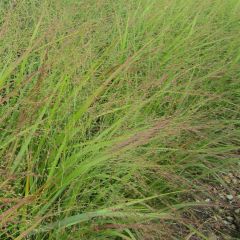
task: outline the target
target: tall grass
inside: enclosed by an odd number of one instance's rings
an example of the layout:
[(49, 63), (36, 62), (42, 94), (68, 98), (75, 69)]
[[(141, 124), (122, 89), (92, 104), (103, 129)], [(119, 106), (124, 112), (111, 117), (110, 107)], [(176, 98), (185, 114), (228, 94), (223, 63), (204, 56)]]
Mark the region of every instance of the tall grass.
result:
[[(217, 182), (219, 173), (227, 171), (238, 162), (239, 146), (239, 120), (240, 6), (239, 0), (196, 0), (94, 0), (44, 1), (26, 0), (12, 1), (0, 2), (0, 95), (0, 165), (1, 169), (0, 194), (0, 222), (1, 226), (0, 239), (170, 239), (176, 232), (171, 232), (173, 220), (182, 223), (180, 213), (197, 204), (183, 196), (202, 194), (205, 190), (201, 183), (205, 178)], [(207, 237), (195, 230), (201, 239)], [(191, 233), (194, 226), (187, 225)]]

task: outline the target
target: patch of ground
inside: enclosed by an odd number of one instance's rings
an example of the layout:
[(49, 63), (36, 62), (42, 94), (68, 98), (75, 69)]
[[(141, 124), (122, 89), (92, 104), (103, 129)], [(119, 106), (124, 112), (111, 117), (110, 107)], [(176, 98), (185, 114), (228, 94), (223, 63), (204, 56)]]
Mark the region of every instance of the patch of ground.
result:
[[(193, 240), (206, 239), (215, 240), (236, 239), (240, 239), (240, 172), (231, 172), (228, 174), (221, 174), (221, 184), (208, 184), (207, 189), (207, 194), (200, 195), (196, 195), (195, 201), (200, 203), (205, 202), (207, 206), (194, 207), (187, 211), (182, 214), (183, 224), (180, 226), (178, 225), (175, 230), (178, 236), (180, 232), (183, 237), (182, 239)], [(193, 228), (189, 227), (191, 224)], [(206, 186), (206, 182), (204, 185)]]

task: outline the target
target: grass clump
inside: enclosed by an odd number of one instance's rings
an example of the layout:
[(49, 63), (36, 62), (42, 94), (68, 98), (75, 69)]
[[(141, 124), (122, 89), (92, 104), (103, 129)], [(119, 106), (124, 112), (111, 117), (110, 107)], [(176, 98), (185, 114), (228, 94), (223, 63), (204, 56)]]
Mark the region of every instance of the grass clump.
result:
[(1, 1), (0, 6), (0, 55), (2, 60), (0, 64), (0, 165), (1, 169), (0, 186), (0, 210), (0, 239), (172, 239), (178, 233), (172, 228), (174, 219), (180, 224), (184, 224), (200, 238), (205, 238), (204, 234), (197, 231), (193, 225), (184, 223), (180, 213), (197, 204), (186, 198), (186, 194), (193, 196), (205, 191), (203, 181), (209, 178), (213, 181), (219, 181), (219, 173), (227, 171), (238, 162), (239, 146), (239, 115), (240, 11), (239, 0), (194, 1), (190, 0), (129, 0), (113, 1), (97, 0), (45, 1), (21, 0), (17, 1)]

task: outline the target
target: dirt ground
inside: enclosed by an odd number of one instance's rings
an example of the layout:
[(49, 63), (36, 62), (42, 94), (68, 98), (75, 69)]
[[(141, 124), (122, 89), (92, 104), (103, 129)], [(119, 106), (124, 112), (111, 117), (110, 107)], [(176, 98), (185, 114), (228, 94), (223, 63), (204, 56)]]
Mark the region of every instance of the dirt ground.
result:
[[(202, 195), (196, 195), (195, 201), (201, 203), (204, 201), (208, 206), (200, 207), (194, 207), (187, 211), (182, 214), (182, 218), (184, 224), (180, 226), (178, 224), (178, 237), (180, 232), (183, 237), (182, 239), (193, 240), (205, 239), (214, 240), (236, 239), (240, 239), (240, 172), (233, 171), (228, 174), (221, 174), (221, 184), (211, 183), (203, 183), (206, 190), (208, 191)], [(185, 226), (191, 223), (195, 228), (191, 230)], [(177, 237), (172, 239), (180, 239), (176, 236)]]

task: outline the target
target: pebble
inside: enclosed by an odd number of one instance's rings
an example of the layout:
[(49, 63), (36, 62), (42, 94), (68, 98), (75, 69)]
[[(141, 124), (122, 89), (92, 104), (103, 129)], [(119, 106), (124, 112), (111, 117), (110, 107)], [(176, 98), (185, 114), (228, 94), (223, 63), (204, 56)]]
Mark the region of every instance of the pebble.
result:
[(208, 202), (212, 201), (208, 198), (204, 200), (206, 201), (204, 202)]
[(232, 199), (233, 201), (233, 196), (231, 195), (227, 195), (226, 198), (231, 201)]
[(237, 184), (238, 180), (237, 182), (237, 179), (233, 178), (232, 180), (234, 184)]
[(240, 207), (238, 210), (237, 208), (234, 212), (237, 214), (239, 214), (240, 212)]
[(225, 225), (229, 225), (230, 223), (228, 221), (224, 220), (223, 222)]
[(234, 177), (232, 173), (230, 173), (227, 175), (231, 178), (233, 178)]
[(232, 222), (234, 220), (233, 217), (229, 216), (227, 216), (226, 219), (230, 222)]
[(230, 226), (234, 229), (236, 229), (236, 226), (233, 224)]

